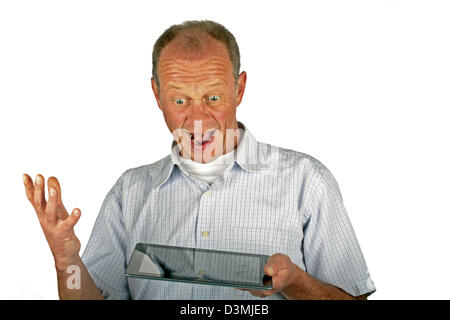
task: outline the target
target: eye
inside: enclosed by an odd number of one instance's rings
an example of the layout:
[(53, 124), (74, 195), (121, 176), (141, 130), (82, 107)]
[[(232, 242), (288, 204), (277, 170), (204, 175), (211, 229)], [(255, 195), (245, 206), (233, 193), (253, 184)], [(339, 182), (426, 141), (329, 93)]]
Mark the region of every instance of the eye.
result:
[(175, 104), (180, 105), (184, 104), (186, 101), (186, 99), (178, 98), (176, 99), (174, 99)]
[(214, 95), (212, 96), (211, 96), (207, 99), (211, 102), (215, 102), (220, 100), (220, 96)]

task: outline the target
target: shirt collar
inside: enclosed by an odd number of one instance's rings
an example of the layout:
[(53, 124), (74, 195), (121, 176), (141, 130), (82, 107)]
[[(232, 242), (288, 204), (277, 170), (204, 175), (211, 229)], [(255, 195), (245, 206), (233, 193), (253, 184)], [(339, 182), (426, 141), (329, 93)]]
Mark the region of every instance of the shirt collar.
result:
[[(241, 138), (238, 145), (235, 155), (235, 162), (243, 169), (250, 172), (261, 172), (269, 170), (271, 162), (271, 153), (270, 146), (266, 144), (262, 144), (258, 142), (245, 125), (238, 121), (238, 126), (241, 134)], [(171, 149), (170, 162), (162, 168), (159, 182), (157, 186), (159, 187), (167, 181), (172, 173), (175, 165), (181, 167), (180, 161), (178, 156), (179, 150), (175, 141), (172, 141)]]
[(270, 151), (267, 144), (263, 144), (258, 142), (248, 129), (242, 123), (238, 122), (239, 128), (243, 134), (241, 142), (238, 146), (236, 153), (236, 161), (242, 169), (253, 172), (266, 171), (270, 168)]

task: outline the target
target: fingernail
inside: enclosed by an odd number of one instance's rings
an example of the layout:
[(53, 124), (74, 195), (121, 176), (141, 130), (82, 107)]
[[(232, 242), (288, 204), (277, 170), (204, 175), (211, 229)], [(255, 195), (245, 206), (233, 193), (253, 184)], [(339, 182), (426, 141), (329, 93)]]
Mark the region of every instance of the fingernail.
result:
[(56, 194), (56, 190), (54, 188), (50, 188), (50, 196), (54, 197)]
[(41, 183), (41, 178), (38, 174), (38, 176), (36, 176), (36, 183), (39, 184)]
[(23, 179), (24, 183), (27, 183), (27, 178), (25, 174), (23, 174)]
[(77, 208), (75, 211), (74, 209), (74, 214), (76, 217), (80, 216), (80, 212)]

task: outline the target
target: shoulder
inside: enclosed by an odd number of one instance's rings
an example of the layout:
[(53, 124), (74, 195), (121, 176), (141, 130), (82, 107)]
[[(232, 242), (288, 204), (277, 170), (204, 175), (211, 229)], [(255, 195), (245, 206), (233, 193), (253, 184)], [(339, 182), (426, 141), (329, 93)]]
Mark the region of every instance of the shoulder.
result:
[(293, 175), (300, 178), (301, 184), (308, 189), (312, 189), (319, 194), (324, 192), (327, 190), (334, 190), (340, 193), (337, 182), (330, 170), (324, 163), (313, 156), (303, 152), (295, 151), (295, 150), (267, 145), (267, 148), (274, 150), (272, 160), (274, 165), (271, 167), (275, 170), (286, 175)]
[(319, 160), (315, 157), (306, 153), (290, 149), (274, 146), (266, 143), (264, 148), (273, 150), (270, 152), (273, 154), (272, 159), (275, 165), (279, 168), (288, 168), (296, 170), (300, 173), (306, 175), (322, 176), (330, 173), (329, 169)]

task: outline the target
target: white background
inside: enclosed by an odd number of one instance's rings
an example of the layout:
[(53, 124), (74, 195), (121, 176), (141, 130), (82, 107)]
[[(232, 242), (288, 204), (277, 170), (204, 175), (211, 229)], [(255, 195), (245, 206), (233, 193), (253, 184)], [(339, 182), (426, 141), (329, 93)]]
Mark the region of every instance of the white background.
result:
[(237, 115), (259, 140), (312, 155), (326, 165), (337, 179), (350, 217), (377, 289), (370, 299), (449, 299), (450, 241), (449, 167), (450, 47), (450, 4), (446, 1), (229, 1), (0, 1), (0, 194), (1, 200), (0, 241), (0, 299), (57, 299), (57, 286), (52, 257), (34, 212), (25, 195), (21, 174), (57, 176), (62, 186), (64, 203), (69, 211), (78, 206), (83, 214), (75, 230), (84, 249), (104, 197), (118, 177), (127, 169), (156, 161), (169, 153), (171, 135), (156, 104), (150, 86), (152, 45), (159, 35), (172, 24), (193, 19), (211, 19), (223, 24), (235, 35), (240, 46), (242, 69), (248, 72), (247, 90)]

